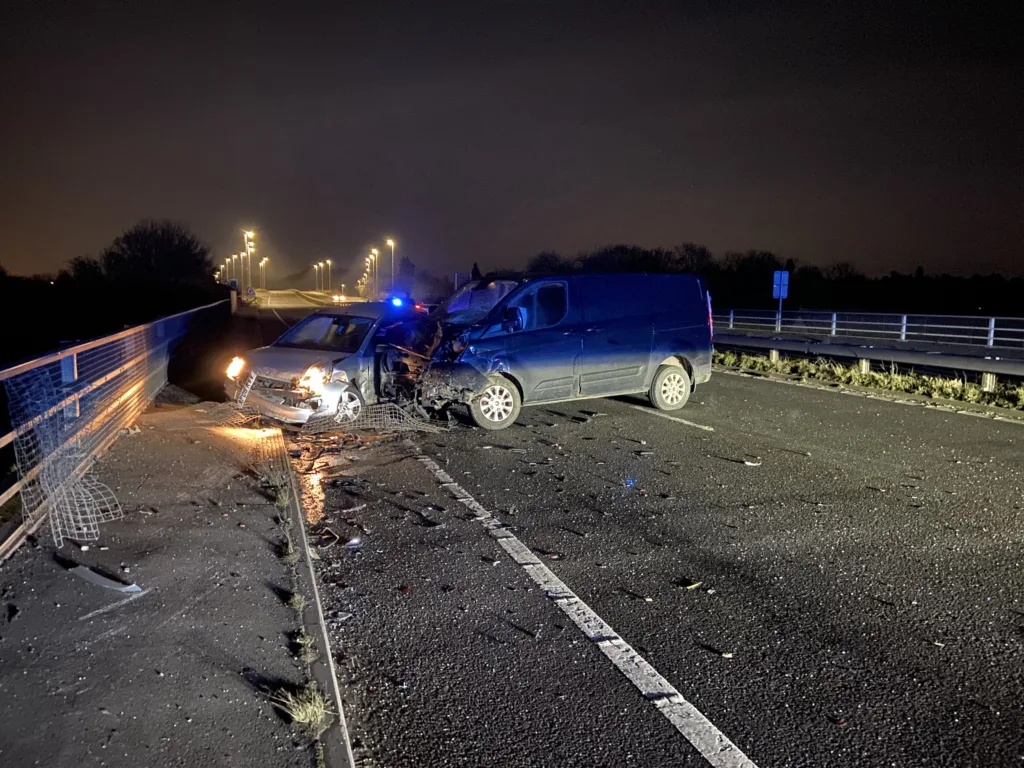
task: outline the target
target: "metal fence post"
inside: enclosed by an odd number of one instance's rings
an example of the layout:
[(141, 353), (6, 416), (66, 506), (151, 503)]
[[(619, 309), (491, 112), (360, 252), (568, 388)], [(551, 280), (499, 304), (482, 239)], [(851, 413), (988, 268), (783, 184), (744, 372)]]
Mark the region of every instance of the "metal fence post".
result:
[(776, 325), (775, 329), (777, 332), (781, 331), (782, 319), (782, 313), (781, 309), (776, 312)]
[[(73, 387), (78, 378), (77, 353), (60, 359), (61, 373), (61, 382), (67, 390)], [(64, 414), (65, 418), (78, 418), (80, 415), (80, 404), (78, 398), (71, 404), (67, 405), (64, 409)]]
[(834, 337), (836, 335), (837, 319), (837, 313), (833, 311), (831, 321), (831, 330), (830, 335)]
[(734, 327), (734, 310), (731, 309), (729, 312), (729, 326), (728, 324), (729, 329), (733, 329)]
[(995, 324), (996, 320), (993, 316), (992, 318), (990, 318), (988, 327), (987, 344), (988, 347), (993, 347), (995, 338)]
[(907, 315), (901, 315), (901, 320), (900, 341), (906, 341), (907, 323)]

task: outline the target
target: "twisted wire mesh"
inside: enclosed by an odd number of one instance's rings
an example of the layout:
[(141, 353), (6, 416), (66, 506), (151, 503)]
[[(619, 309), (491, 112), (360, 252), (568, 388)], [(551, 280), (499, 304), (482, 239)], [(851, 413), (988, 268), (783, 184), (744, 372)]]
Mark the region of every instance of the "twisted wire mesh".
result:
[(123, 516), (113, 491), (87, 474), (92, 463), (121, 432), (133, 423), (166, 382), (169, 356), (185, 334), (194, 316), (206, 308), (166, 319), (72, 349), (4, 379), (13, 431), (16, 463), (21, 488), (22, 516), (26, 526), (33, 526), (49, 513), (54, 541), (59, 548), (66, 538), (84, 541), (97, 540), (100, 524)]
[(436, 423), (430, 422), (409, 413), (393, 403), (380, 403), (364, 406), (359, 415), (354, 421), (339, 422), (332, 416), (313, 417), (300, 430), (305, 433), (317, 434), (342, 431), (349, 432), (369, 431), (388, 432), (415, 431), (430, 433), (437, 433), (445, 431), (446, 427)]

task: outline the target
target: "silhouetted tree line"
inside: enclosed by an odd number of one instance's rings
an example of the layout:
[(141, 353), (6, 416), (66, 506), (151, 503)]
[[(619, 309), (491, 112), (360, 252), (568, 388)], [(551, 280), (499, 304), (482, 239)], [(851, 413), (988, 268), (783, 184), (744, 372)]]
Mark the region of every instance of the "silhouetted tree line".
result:
[(95, 338), (228, 297), (227, 289), (214, 282), (208, 247), (184, 226), (172, 221), (145, 220), (120, 235), (97, 257), (85, 256), (73, 258), (57, 276), (36, 275), (31, 277), (12, 276), (0, 268), (0, 363), (23, 359), (73, 343)]
[(671, 249), (645, 249), (637, 246), (615, 245), (568, 258), (552, 252), (540, 253), (528, 263), (527, 271), (533, 273), (598, 272), (644, 272), (657, 273), (694, 272), (704, 276), (717, 308), (774, 308), (778, 302), (772, 298), (773, 271), (785, 269), (791, 272), (789, 296), (784, 305), (785, 309), (826, 309), (937, 314), (1024, 315), (1024, 277), (1009, 278), (996, 274), (959, 277), (946, 274), (927, 275), (920, 266), (912, 275), (894, 272), (882, 277), (868, 277), (846, 262), (823, 267), (800, 264), (767, 251), (730, 252), (718, 257), (702, 245), (687, 243)]

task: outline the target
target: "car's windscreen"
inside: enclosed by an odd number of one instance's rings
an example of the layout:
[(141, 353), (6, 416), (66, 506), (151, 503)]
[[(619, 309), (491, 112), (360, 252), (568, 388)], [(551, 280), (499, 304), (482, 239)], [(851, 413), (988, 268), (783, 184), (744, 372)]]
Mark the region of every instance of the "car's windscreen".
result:
[(468, 283), (453, 294), (439, 309), (440, 314), (450, 321), (457, 323), (469, 323), (482, 319), (510, 292), (520, 283), (514, 280), (480, 280)]
[(300, 322), (281, 337), (273, 346), (322, 350), (343, 353), (354, 353), (358, 350), (374, 322), (373, 318), (339, 315), (313, 315)]

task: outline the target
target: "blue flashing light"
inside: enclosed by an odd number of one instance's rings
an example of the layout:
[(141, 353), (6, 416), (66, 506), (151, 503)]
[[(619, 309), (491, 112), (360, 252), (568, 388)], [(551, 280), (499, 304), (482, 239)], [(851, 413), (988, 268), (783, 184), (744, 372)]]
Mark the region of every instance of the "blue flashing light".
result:
[(403, 300), (398, 297), (393, 297), (390, 301), (393, 306), (398, 307), (403, 306)]

